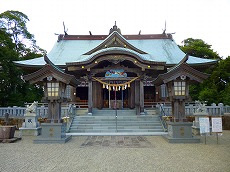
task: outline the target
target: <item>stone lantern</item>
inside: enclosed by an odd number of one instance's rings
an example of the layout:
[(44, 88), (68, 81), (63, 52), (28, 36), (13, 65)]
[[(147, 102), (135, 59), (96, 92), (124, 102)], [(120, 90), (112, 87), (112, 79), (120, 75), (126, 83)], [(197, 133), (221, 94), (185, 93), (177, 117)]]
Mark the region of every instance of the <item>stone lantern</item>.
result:
[(203, 73), (189, 66), (186, 62), (188, 60), (188, 56), (186, 55), (181, 61), (180, 63), (170, 69), (167, 73), (163, 74), (161, 74), (154, 80), (154, 84), (157, 85), (166, 84), (170, 102), (171, 100), (172, 110), (172, 121), (168, 122), (168, 133), (169, 134), (164, 137), (171, 143), (193, 143), (200, 142), (200, 139), (193, 137), (192, 132), (192, 124), (191, 122), (187, 122), (185, 114), (185, 103), (189, 98), (189, 84), (195, 82), (201, 82), (205, 79), (208, 78), (209, 75)]
[(61, 114), (61, 105), (62, 103), (67, 101), (67, 97), (66, 99), (65, 94), (66, 86), (69, 85), (76, 86), (78, 82), (77, 81), (73, 75), (70, 75), (66, 73), (61, 69), (56, 66), (49, 60), (47, 56), (45, 56), (44, 59), (47, 63), (44, 67), (37, 71), (28, 75), (24, 76), (24, 79), (32, 84), (39, 84), (44, 86), (44, 93), (43, 102), (44, 102), (48, 103), (48, 111), (47, 122), (41, 124), (42, 130), (41, 136), (38, 136), (34, 141), (34, 143), (64, 143), (70, 139), (72, 137), (67, 137), (65, 133), (66, 131), (65, 132), (66, 127), (64, 123), (62, 123)]

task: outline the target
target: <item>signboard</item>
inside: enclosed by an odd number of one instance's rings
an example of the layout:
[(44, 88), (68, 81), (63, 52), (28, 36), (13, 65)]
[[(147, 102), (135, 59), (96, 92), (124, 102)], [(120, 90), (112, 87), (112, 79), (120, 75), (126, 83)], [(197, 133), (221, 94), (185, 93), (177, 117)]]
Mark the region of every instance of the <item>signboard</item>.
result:
[(207, 117), (200, 117), (199, 120), (200, 130), (200, 134), (205, 133), (210, 133), (210, 125), (209, 118)]
[(125, 73), (123, 69), (110, 69), (112, 70), (108, 70), (105, 75), (105, 77), (113, 78), (122, 77), (127, 77), (127, 73)]
[(213, 117), (212, 120), (212, 132), (218, 132), (216, 133), (222, 132), (222, 118), (220, 117)]

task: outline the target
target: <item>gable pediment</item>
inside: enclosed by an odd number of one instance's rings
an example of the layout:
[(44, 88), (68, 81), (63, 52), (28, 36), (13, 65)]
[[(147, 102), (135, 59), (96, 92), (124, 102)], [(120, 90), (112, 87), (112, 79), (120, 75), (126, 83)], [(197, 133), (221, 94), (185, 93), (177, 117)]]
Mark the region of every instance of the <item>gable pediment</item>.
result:
[(116, 31), (113, 32), (99, 45), (93, 49), (85, 53), (84, 55), (90, 55), (100, 50), (112, 47), (120, 47), (130, 49), (137, 52), (141, 54), (147, 54), (147, 53), (137, 48), (128, 42), (121, 34)]

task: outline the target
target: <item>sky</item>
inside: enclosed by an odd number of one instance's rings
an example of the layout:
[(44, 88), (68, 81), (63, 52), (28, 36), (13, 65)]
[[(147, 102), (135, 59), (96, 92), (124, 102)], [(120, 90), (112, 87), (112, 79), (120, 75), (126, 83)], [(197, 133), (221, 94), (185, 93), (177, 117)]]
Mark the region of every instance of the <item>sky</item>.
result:
[(138, 34), (141, 29), (141, 34), (158, 34), (162, 33), (166, 23), (166, 33), (174, 33), (173, 38), (178, 45), (182, 45), (184, 39), (191, 38), (204, 40), (207, 44), (212, 45), (212, 49), (222, 57), (225, 58), (230, 55), (230, 47), (229, 43), (230, 37), (230, 0), (0, 0), (0, 13), (9, 10), (16, 10), (22, 12), (28, 16), (30, 20), (27, 24), (28, 31), (34, 35), (37, 42), (37, 45), (49, 52), (57, 40), (57, 34), (64, 34), (63, 24), (63, 20), (68, 34), (79, 35), (88, 35), (90, 30), (95, 35), (105, 35), (109, 34), (109, 29), (116, 23), (121, 30), (121, 34)]

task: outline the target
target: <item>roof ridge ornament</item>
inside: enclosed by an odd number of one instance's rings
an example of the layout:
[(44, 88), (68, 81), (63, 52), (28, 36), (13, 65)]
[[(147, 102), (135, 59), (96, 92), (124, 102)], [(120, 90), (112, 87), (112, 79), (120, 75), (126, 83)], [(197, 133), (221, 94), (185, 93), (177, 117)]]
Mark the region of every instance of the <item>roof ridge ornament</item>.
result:
[(109, 34), (110, 34), (115, 31), (116, 31), (121, 34), (121, 32), (120, 28), (117, 27), (116, 22), (115, 20), (115, 26), (114, 24), (113, 28), (110, 29)]

